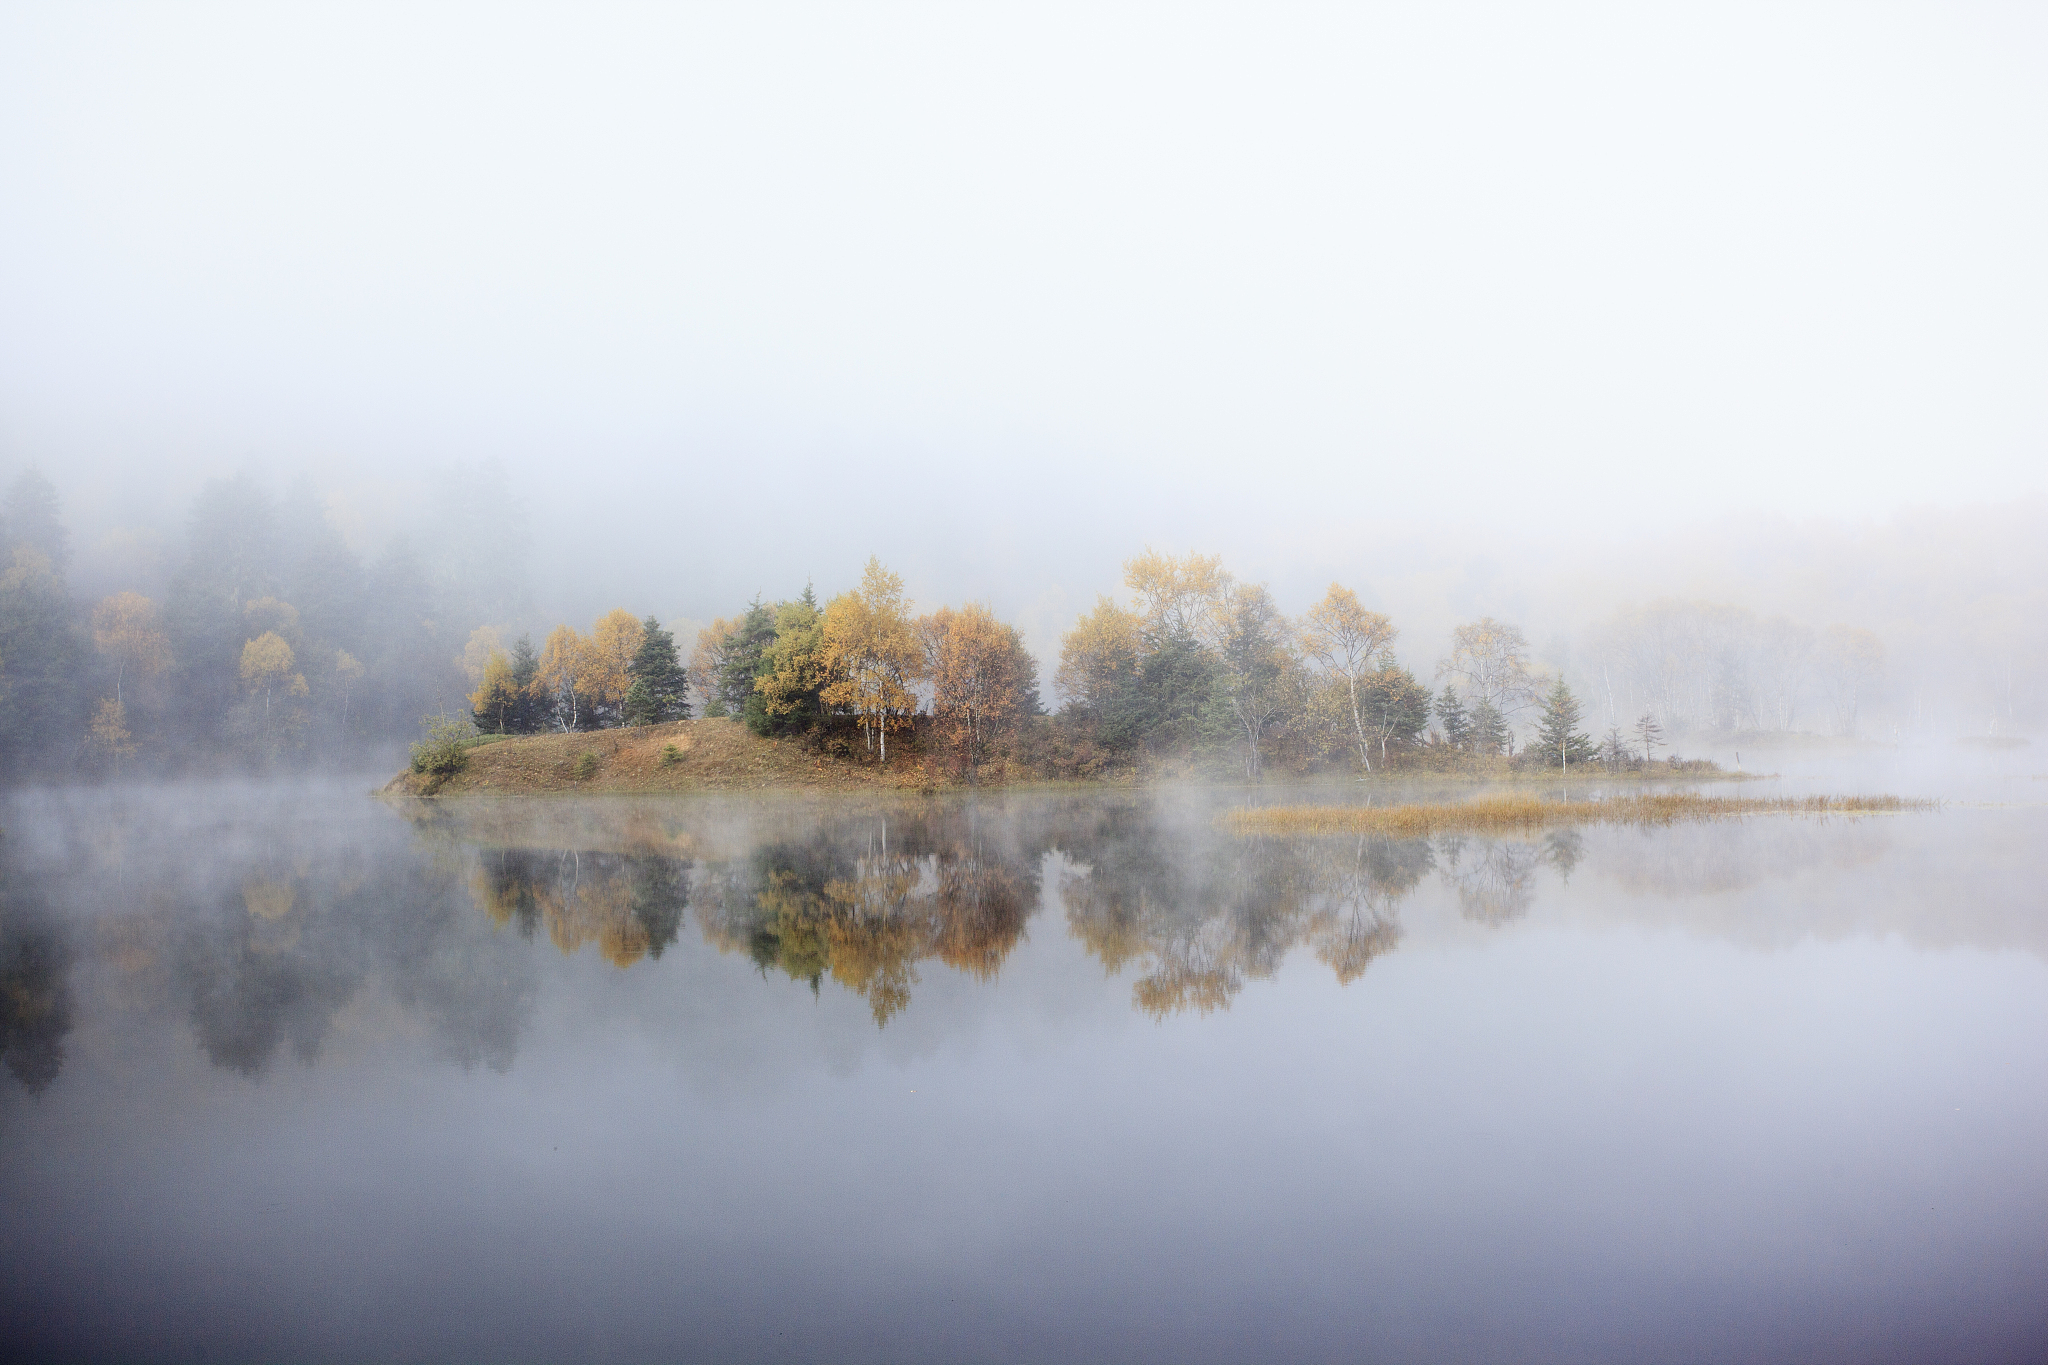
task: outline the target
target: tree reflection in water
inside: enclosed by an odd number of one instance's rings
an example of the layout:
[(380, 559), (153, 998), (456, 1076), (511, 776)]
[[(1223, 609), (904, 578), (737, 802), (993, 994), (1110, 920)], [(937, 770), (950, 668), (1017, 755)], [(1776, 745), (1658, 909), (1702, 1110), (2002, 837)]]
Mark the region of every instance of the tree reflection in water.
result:
[(73, 1005), (69, 976), (73, 959), (71, 946), (55, 918), (48, 914), (33, 886), (9, 869), (0, 869), (0, 1053), (8, 1070), (29, 1093), (40, 1093), (59, 1075), (64, 1062), (64, 1042), (72, 1027)]
[(687, 906), (691, 865), (689, 860), (594, 851), (482, 850), (472, 884), (476, 899), (496, 924), (515, 926), (523, 937), (532, 938), (538, 926), (545, 924), (550, 941), (566, 956), (595, 941), (606, 960), (625, 968), (647, 956), (656, 959), (677, 939)]
[(1204, 1013), (1227, 1006), (1249, 978), (1271, 978), (1291, 948), (1304, 943), (1347, 984), (1401, 940), (1397, 908), (1434, 864), (1428, 841), (1216, 838), (1205, 829), (1163, 830), (1137, 810), (1106, 821), (1096, 836), (1066, 850), (1082, 867), (1060, 885), (1070, 928), (1112, 975), (1134, 965), (1133, 1003), (1156, 1018), (1192, 1008)]
[(772, 968), (817, 990), (826, 976), (865, 999), (879, 1027), (906, 1007), (919, 980), (917, 963), (931, 958), (983, 980), (992, 979), (1024, 934), (1025, 922), (1038, 906), (1038, 861), (1006, 829), (993, 835), (969, 812), (905, 818), (886, 814), (813, 832), (809, 839), (770, 844), (744, 860), (713, 869), (705, 882), (698, 914), (707, 940), (725, 951), (746, 951), (764, 974)]

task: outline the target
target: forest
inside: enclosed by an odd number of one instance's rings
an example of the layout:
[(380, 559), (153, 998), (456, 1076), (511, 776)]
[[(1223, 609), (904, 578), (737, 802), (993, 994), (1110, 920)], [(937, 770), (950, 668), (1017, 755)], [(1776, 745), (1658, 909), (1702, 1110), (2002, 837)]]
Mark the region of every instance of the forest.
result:
[(54, 486), (33, 469), (11, 482), (0, 511), (0, 758), (8, 782), (190, 772), (269, 772), (393, 761), (430, 726), (456, 751), (485, 737), (643, 725), (716, 716), (847, 761), (885, 765), (907, 753), (952, 779), (1179, 777), (1258, 781), (1267, 775), (1420, 769), (1490, 773), (1598, 763), (1611, 770), (1671, 765), (1670, 743), (1689, 736), (1789, 732), (1804, 724), (1854, 736), (1885, 679), (1886, 647), (1874, 633), (1838, 625), (1819, 631), (1731, 606), (1669, 600), (1621, 612), (1595, 630), (1579, 668), (1539, 662), (1519, 626), (1487, 616), (1458, 625), (1426, 681), (1400, 659), (1398, 626), (1341, 583), (1293, 616), (1266, 586), (1236, 578), (1216, 555), (1141, 552), (1123, 563), (1123, 595), (1101, 597), (1061, 636), (1048, 705), (1025, 637), (982, 602), (916, 612), (898, 575), (871, 558), (858, 584), (824, 598), (810, 585), (786, 600), (756, 599), (681, 641), (655, 617), (615, 608), (583, 631), (562, 623), (543, 634), (509, 624), (534, 619), (519, 536), (494, 534), (489, 498), (461, 493), (469, 525), (437, 514), (428, 543), (396, 535), (371, 559), (352, 549), (309, 486), (278, 500), (247, 476), (207, 483), (157, 578), (83, 601), (66, 586), (72, 551)]

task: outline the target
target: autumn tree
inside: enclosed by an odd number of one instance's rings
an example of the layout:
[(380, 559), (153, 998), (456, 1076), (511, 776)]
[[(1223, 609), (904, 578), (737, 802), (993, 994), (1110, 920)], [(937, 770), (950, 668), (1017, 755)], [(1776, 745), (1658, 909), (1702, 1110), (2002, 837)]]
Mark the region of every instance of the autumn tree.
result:
[(834, 679), (825, 641), (824, 616), (816, 607), (814, 593), (808, 588), (797, 600), (778, 604), (775, 611), (775, 634), (761, 653), (753, 695), (746, 701), (745, 718), (751, 729), (763, 735), (808, 730), (822, 723), (826, 712), (825, 691)]
[(823, 629), (826, 662), (834, 679), (824, 690), (823, 700), (854, 714), (869, 745), (886, 762), (887, 730), (908, 725), (917, 701), (910, 689), (921, 673), (922, 657), (906, 610), (901, 579), (871, 556), (866, 566), (860, 589), (836, 596), (826, 608)]
[(1099, 718), (1137, 678), (1144, 647), (1143, 622), (1137, 614), (1122, 608), (1107, 597), (1098, 597), (1096, 607), (1062, 637), (1060, 660), (1054, 684), (1068, 706)]
[(1125, 584), (1138, 598), (1147, 633), (1200, 635), (1212, 610), (1223, 600), (1232, 580), (1222, 566), (1221, 557), (1190, 554), (1177, 558), (1147, 549), (1123, 565)]
[(135, 592), (123, 592), (104, 599), (95, 607), (92, 619), (93, 640), (98, 651), (115, 665), (116, 705), (124, 705), (123, 683), (130, 674), (143, 679), (160, 673), (171, 664), (170, 649), (155, 602)]
[(299, 717), (278, 707), (277, 703), (289, 703), (305, 698), (309, 691), (305, 676), (297, 671), (295, 655), (289, 644), (276, 631), (267, 631), (246, 642), (242, 649), (239, 670), (241, 682), (252, 698), (260, 694), (263, 703), (259, 737), (265, 749), (274, 752), (282, 742), (286, 727)]
[(1345, 688), (1354, 743), (1364, 769), (1371, 771), (1368, 717), (1372, 702), (1363, 685), (1378, 661), (1391, 647), (1398, 633), (1387, 616), (1365, 609), (1353, 591), (1333, 582), (1323, 600), (1306, 612), (1296, 631), (1303, 652), (1320, 666), (1327, 676)]
[(631, 682), (630, 669), (642, 643), (644, 632), (641, 622), (623, 609), (616, 609), (599, 618), (594, 624), (583, 659), (585, 670), (579, 682), (589, 712), (600, 725), (621, 723), (625, 697)]
[(633, 725), (657, 724), (688, 717), (687, 690), (689, 681), (680, 661), (672, 633), (660, 627), (656, 618), (650, 615), (641, 624), (641, 641), (628, 667), (630, 678), (624, 705), (626, 723)]
[(562, 729), (573, 731), (583, 728), (586, 700), (580, 690), (586, 670), (583, 660), (589, 645), (573, 627), (563, 624), (557, 626), (547, 637), (538, 661), (537, 680), (548, 703), (549, 712)]
[(961, 757), (972, 779), (1002, 732), (1013, 723), (1023, 706), (1036, 666), (1015, 629), (999, 621), (988, 606), (972, 602), (957, 612), (945, 607), (918, 620), (917, 633), (923, 654), (923, 671), (932, 688), (931, 711), (937, 727)]
[(484, 661), (476, 689), (469, 696), (473, 722), (480, 732), (503, 734), (512, 732), (518, 716), (520, 700), (519, 690), (513, 679), (511, 657), (502, 650), (496, 650)]
[(1536, 699), (1537, 681), (1529, 666), (1527, 641), (1518, 627), (1487, 617), (1477, 622), (1459, 626), (1453, 633), (1451, 653), (1436, 668), (1438, 679), (1449, 677), (1462, 682), (1468, 699), (1487, 703), (1509, 722)]
[(134, 755), (136, 747), (128, 727), (124, 703), (116, 697), (98, 701), (87, 735), (87, 747), (97, 756), (117, 766), (120, 761)]

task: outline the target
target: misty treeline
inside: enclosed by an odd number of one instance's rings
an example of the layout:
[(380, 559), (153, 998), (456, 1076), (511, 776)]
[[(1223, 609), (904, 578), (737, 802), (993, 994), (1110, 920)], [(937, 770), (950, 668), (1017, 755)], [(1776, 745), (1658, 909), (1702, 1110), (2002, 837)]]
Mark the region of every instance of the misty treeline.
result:
[[(1008, 776), (1092, 777), (1123, 771), (1228, 771), (1256, 781), (1271, 764), (1292, 771), (1334, 768), (1368, 771), (1427, 758), (1447, 764), (1516, 753), (1514, 721), (1532, 708), (1533, 733), (1556, 763), (1591, 762), (1597, 754), (1570, 689), (1552, 679), (1542, 696), (1520, 631), (1489, 619), (1462, 629), (1440, 673), (1449, 680), (1439, 696), (1395, 660), (1395, 625), (1338, 584), (1298, 619), (1282, 613), (1266, 586), (1237, 581), (1214, 555), (1169, 556), (1147, 550), (1124, 565), (1129, 605), (1104, 597), (1064, 636), (1055, 681), (1064, 703), (1055, 715), (1040, 706), (1036, 664), (1018, 632), (981, 603), (914, 615), (899, 577), (871, 558), (859, 586), (820, 605), (814, 591), (714, 621), (699, 633), (687, 672), (704, 715), (742, 718), (757, 734), (803, 737), (837, 751), (887, 763), (892, 738), (971, 776), (993, 762)], [(588, 646), (559, 631), (539, 656), (525, 643), (506, 676), (529, 679), (529, 728), (560, 727), (578, 710), (574, 668), (547, 665)], [(613, 613), (621, 638), (608, 657), (623, 660), (630, 651), (631, 617)], [(478, 721), (485, 725), (507, 712), (479, 692)], [(615, 672), (605, 695), (623, 698), (633, 671)], [(1617, 764), (1632, 760), (1631, 748), (1608, 755)]]
[(1085, 767), (1120, 758), (1170, 763), (1229, 762), (1244, 778), (1257, 781), (1270, 765), (1292, 772), (1493, 766), (1512, 761), (1543, 768), (1604, 760), (1612, 767), (1641, 766), (1662, 736), (1653, 719), (1633, 748), (1619, 737), (1604, 750), (1582, 729), (1583, 707), (1562, 677), (1545, 677), (1531, 662), (1529, 645), (1519, 627), (1487, 618), (1458, 627), (1435, 673), (1441, 692), (1422, 682), (1395, 656), (1400, 632), (1388, 615), (1367, 608), (1354, 590), (1337, 583), (1298, 617), (1284, 613), (1266, 585), (1241, 581), (1225, 569), (1219, 556), (1173, 556), (1147, 550), (1123, 565), (1128, 604), (1103, 596), (1064, 637), (1057, 678), (1068, 745), (1050, 747), (1071, 766)]
[(539, 649), (525, 636), (506, 649), (486, 630), (470, 642), (484, 653), (480, 684), (470, 697), (474, 724), (485, 733), (525, 733), (658, 723), (690, 717), (693, 694), (704, 717), (739, 719), (758, 735), (790, 737), (888, 762), (891, 734), (906, 735), (922, 750), (945, 755), (967, 773), (977, 773), (992, 757), (1009, 755), (1020, 721), (1042, 715), (1035, 662), (1018, 632), (978, 602), (913, 616), (901, 578), (871, 557), (857, 586), (822, 602), (810, 585), (796, 598), (770, 603), (757, 599), (735, 617), (718, 619), (699, 632), (686, 669), (672, 635), (651, 617), (638, 621), (621, 609), (599, 618), (588, 635), (558, 625)]
[[(1575, 637), (1550, 637), (1540, 659), (1517, 624), (1486, 617), (1458, 626), (1424, 681), (1401, 662), (1395, 623), (1338, 585), (1298, 616), (1285, 613), (1265, 586), (1236, 579), (1215, 556), (1143, 553), (1125, 564), (1126, 596), (1102, 599), (1065, 634), (1052, 675), (1057, 713), (1040, 705), (1040, 670), (1018, 631), (981, 603), (916, 613), (896, 576), (876, 563), (847, 591), (753, 602), (680, 642), (653, 617), (612, 610), (589, 628), (515, 633), (535, 620), (524, 513), (500, 470), (454, 469), (416, 493), (402, 533), (369, 554), (351, 546), (308, 481), (278, 497), (248, 475), (209, 482), (183, 512), (181, 531), (141, 558), (96, 551), (81, 573), (94, 592), (72, 590), (74, 551), (54, 487), (31, 469), (0, 493), (0, 779), (13, 782), (130, 772), (240, 771), (389, 761), (436, 714), (500, 733), (593, 729), (711, 715), (878, 763), (906, 745), (963, 773), (1082, 778), (1135, 770), (1230, 773), (1602, 762), (1637, 767), (1674, 743), (1789, 731), (1888, 738), (1987, 714), (1992, 732), (2017, 730), (2040, 709), (2038, 588), (1990, 589), (1923, 554), (1927, 569), (1885, 580), (1905, 652), (1857, 625), (1811, 625), (1730, 605), (1669, 599), (1625, 610)], [(1969, 651), (1929, 649), (1929, 622), (1968, 624)]]
[(320, 761), (337, 763), (414, 737), (423, 716), (459, 703), (466, 689), (463, 649), (479, 623), (526, 614), (525, 549), (518, 508), (489, 483), (447, 482), (420, 511), (427, 535), (394, 537), (372, 558), (351, 549), (311, 485), (303, 482), (280, 500), (247, 475), (206, 483), (187, 512), (182, 536), (119, 590), (89, 601), (75, 596), (67, 583), (73, 549), (54, 487), (32, 469), (15, 478), (0, 501), (0, 771), (10, 781), (126, 771), (255, 770)]

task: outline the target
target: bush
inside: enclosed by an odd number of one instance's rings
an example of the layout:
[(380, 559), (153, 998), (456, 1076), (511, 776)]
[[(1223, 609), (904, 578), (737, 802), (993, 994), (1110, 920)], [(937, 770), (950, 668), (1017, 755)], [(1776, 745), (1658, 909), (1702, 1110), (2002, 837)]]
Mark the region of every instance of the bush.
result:
[(460, 771), (466, 762), (466, 751), (475, 737), (474, 727), (467, 721), (440, 716), (427, 718), (423, 722), (427, 737), (411, 746), (411, 769), (414, 773), (447, 776)]
[(683, 756), (681, 751), (675, 743), (669, 743), (664, 745), (660, 753), (660, 763), (665, 766), (680, 762)]
[(578, 780), (586, 780), (595, 774), (599, 761), (597, 755), (591, 751), (583, 751), (576, 760), (573, 769), (573, 775)]

